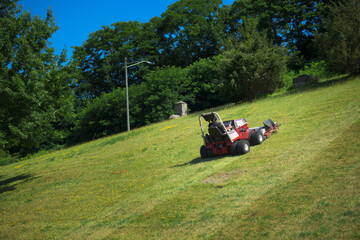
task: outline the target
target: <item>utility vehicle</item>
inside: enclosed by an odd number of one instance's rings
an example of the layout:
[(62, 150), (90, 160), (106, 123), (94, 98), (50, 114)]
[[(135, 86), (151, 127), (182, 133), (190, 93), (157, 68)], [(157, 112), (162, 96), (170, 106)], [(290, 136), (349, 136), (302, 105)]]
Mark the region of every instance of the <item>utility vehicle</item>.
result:
[[(215, 156), (245, 154), (250, 151), (250, 146), (261, 144), (265, 139), (270, 137), (272, 133), (277, 132), (279, 127), (278, 123), (274, 122), (270, 119), (263, 122), (264, 126), (260, 127), (249, 128), (246, 120), (244, 119), (231, 120), (223, 122), (220, 117), (216, 112), (211, 112), (207, 113), (204, 113), (199, 116), (199, 121), (204, 145), (201, 146), (200, 153), (202, 158), (211, 157)], [(204, 134), (204, 128), (202, 122), (202, 118), (209, 123), (208, 129), (208, 133)]]

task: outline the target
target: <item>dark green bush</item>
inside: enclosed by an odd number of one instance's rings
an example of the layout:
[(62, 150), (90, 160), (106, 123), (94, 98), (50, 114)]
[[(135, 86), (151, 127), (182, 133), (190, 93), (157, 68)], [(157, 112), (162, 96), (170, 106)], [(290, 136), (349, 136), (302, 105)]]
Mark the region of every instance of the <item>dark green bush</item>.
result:
[(272, 93), (277, 89), (283, 85), (283, 77), (286, 70), (286, 49), (274, 45), (267, 40), (266, 35), (256, 31), (256, 21), (249, 21), (242, 30), (242, 41), (231, 39), (223, 54), (218, 70), (219, 74), (218, 85), (223, 97), (232, 102), (237, 102), (245, 99), (249, 100)]
[(360, 5), (358, 0), (343, 1), (345, 2), (334, 3), (329, 9), (328, 15), (325, 19), (323, 25), (324, 31), (316, 36), (316, 41), (325, 61), (328, 65), (328, 70), (337, 73), (352, 73), (356, 74), (360, 73)]
[(71, 144), (72, 143), (87, 141), (97, 138), (120, 132), (126, 129), (126, 118), (125, 91), (119, 88), (110, 93), (104, 94), (90, 102), (77, 116), (77, 120), (75, 126), (72, 130), (72, 134), (70, 140)]

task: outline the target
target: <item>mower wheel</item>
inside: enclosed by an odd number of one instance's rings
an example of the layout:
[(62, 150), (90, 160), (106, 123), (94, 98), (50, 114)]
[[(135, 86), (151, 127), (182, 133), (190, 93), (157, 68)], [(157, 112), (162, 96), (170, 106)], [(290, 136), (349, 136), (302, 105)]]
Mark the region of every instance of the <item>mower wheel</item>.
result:
[(251, 136), (250, 143), (251, 141), (251, 145), (258, 145), (260, 144), (265, 140), (263, 134), (259, 131), (255, 131)]
[(238, 154), (240, 154), (240, 155), (248, 153), (250, 150), (250, 145), (248, 141), (246, 140), (241, 140), (239, 141), (238, 142), (236, 148)]
[(237, 153), (237, 147), (238, 141), (235, 141), (229, 148), (230, 154), (232, 155), (236, 155)]
[(202, 158), (204, 158), (208, 157), (207, 154), (207, 149), (205, 145), (202, 145), (200, 149), (200, 153)]
[(211, 157), (210, 158), (214, 157), (213, 150), (212, 148), (207, 148), (207, 157)]

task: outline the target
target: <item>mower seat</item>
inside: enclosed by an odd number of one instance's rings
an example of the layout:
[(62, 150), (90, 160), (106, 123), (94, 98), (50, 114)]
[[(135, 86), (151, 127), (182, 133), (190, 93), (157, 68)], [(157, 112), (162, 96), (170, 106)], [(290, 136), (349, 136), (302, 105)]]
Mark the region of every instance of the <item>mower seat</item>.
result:
[(219, 141), (226, 140), (227, 135), (226, 134), (223, 130), (222, 132), (218, 127), (209, 127), (209, 134), (212, 140), (215, 141)]

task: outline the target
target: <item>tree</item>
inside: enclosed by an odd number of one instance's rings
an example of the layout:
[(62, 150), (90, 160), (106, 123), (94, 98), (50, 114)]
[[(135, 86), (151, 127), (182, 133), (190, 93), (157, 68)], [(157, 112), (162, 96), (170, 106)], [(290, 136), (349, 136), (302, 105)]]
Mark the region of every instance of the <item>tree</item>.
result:
[(169, 65), (185, 67), (197, 61), (202, 58), (212, 57), (218, 54), (224, 37), (224, 31), (225, 27), (223, 19), (220, 15), (220, 8), (221, 0), (179, 0), (168, 7), (167, 11), (161, 15), (162, 21), (157, 31), (160, 36), (160, 62), (164, 65)]
[(314, 34), (319, 28), (322, 21), (321, 12), (324, 12), (324, 9), (329, 0), (279, 0), (275, 1), (269, 0), (237, 0), (231, 6), (228, 23), (229, 24), (231, 33), (236, 33), (247, 19), (259, 18), (259, 23), (257, 27), (259, 31), (266, 31), (268, 39), (278, 46), (282, 45), (287, 47), (291, 56), (290, 66), (297, 70), (303, 67), (305, 62), (315, 57), (316, 52), (313, 43)]
[(42, 20), (38, 16), (32, 17), (29, 12), (22, 12), (17, 6), (15, 1), (1, 1), (0, 9), (1, 13), (0, 24), (0, 128), (1, 146), (5, 152), (24, 154), (34, 151), (42, 147), (65, 142), (68, 133), (65, 128), (71, 120), (73, 112), (73, 98), (69, 88), (71, 78), (63, 65), (66, 61), (66, 54), (65, 50), (60, 56), (54, 56), (54, 49), (49, 46), (48, 40), (57, 29), (51, 9), (49, 9), (46, 19)]
[(344, 2), (335, 3), (330, 6), (328, 14), (323, 23), (323, 30), (316, 36), (316, 41), (325, 61), (328, 65), (328, 70), (332, 72), (343, 73), (360, 73), (360, 0), (348, 0)]
[[(99, 30), (90, 34), (89, 37), (83, 45), (75, 48), (73, 55), (74, 61), (78, 69), (78, 73), (77, 85), (75, 89), (77, 97), (83, 100), (97, 98), (103, 93), (108, 93), (119, 87), (125, 87), (124, 66), (124, 60), (126, 56), (131, 63), (133, 61), (145, 60), (157, 61), (156, 56), (158, 55), (156, 33), (155, 29), (157, 22), (157, 17), (146, 23), (141, 23), (137, 21), (123, 22), (119, 22), (115, 23), (110, 26), (106, 26)], [(140, 76), (144, 75), (148, 67), (143, 65), (133, 67), (129, 74), (129, 85), (136, 84), (140, 84), (142, 80)]]
[(271, 42), (268, 42), (266, 34), (257, 32), (256, 27), (257, 21), (247, 21), (241, 31), (242, 40), (230, 39), (228, 46), (226, 46), (221, 63), (218, 68), (219, 75), (218, 86), (224, 98), (229, 101), (236, 102), (243, 100), (250, 100), (273, 92), (283, 84), (283, 75), (286, 69), (286, 49), (272, 44)]
[(202, 59), (186, 67), (186, 72), (190, 81), (190, 86), (189, 90), (188, 95), (194, 95), (194, 100), (188, 103), (192, 111), (196, 111), (205, 109), (220, 105), (226, 101), (221, 98), (219, 93), (216, 88), (215, 81), (217, 73), (217, 69), (219, 65), (221, 57), (216, 55), (213, 59)]

